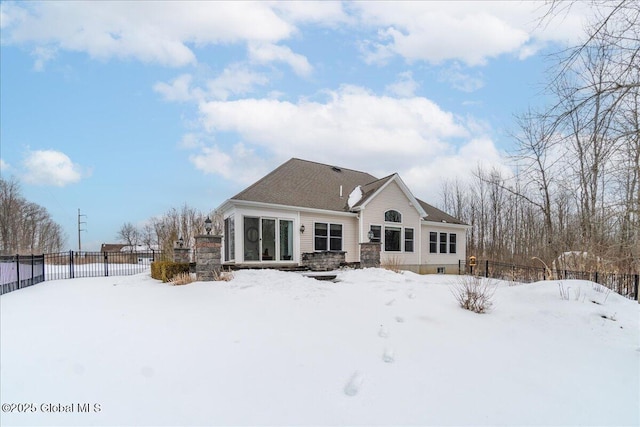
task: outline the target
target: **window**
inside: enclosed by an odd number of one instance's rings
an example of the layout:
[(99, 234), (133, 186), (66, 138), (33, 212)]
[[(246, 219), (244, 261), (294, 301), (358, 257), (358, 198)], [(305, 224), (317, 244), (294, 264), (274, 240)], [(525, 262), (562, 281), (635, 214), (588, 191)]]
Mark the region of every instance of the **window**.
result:
[(445, 267), (437, 267), (437, 274), (445, 274), (446, 272)]
[(402, 221), (402, 216), (398, 211), (394, 210), (389, 210), (385, 212), (385, 222), (390, 222), (401, 223)]
[(384, 244), (385, 248), (385, 251), (394, 252), (401, 251), (401, 228), (397, 227), (385, 227), (385, 240)]
[(330, 251), (342, 251), (342, 225), (338, 224), (330, 224)]
[(314, 223), (314, 233), (315, 237), (314, 242), (315, 243), (314, 247), (316, 251), (324, 250), (328, 250), (328, 224), (324, 223)]
[(447, 233), (440, 233), (440, 249), (439, 247), (440, 253), (447, 253)]
[(235, 230), (234, 217), (230, 216), (224, 220), (224, 232), (225, 256), (225, 260), (228, 261), (235, 259)]
[(280, 237), (279, 235), (280, 247), (280, 260), (284, 261), (288, 261), (292, 260), (293, 256), (293, 221), (289, 220), (279, 220), (279, 229)]
[(413, 252), (414, 250), (414, 229), (412, 228), (405, 228), (405, 252)]
[(454, 254), (456, 253), (456, 242), (457, 236), (455, 233), (451, 233), (450, 235), (449, 233), (449, 253)]
[(382, 227), (378, 225), (371, 225), (370, 227), (370, 231), (373, 232), (373, 237), (370, 242), (373, 242), (380, 243), (381, 241), (381, 231)]
[(335, 251), (342, 251), (342, 224), (314, 223), (314, 249), (317, 251), (324, 251), (328, 250)]
[(430, 232), (429, 235), (429, 252), (432, 253), (437, 253), (437, 233), (435, 232)]

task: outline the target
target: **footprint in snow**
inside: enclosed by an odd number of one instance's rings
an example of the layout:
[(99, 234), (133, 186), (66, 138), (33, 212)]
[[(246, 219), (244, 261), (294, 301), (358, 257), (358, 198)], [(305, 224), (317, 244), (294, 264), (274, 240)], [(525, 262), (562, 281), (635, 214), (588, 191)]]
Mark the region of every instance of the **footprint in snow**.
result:
[(392, 306), (395, 302), (397, 300), (393, 299), (389, 301), (384, 305), (388, 306)]
[(344, 388), (344, 393), (348, 396), (355, 396), (359, 391), (363, 383), (364, 377), (359, 371), (355, 371), (350, 378), (346, 384)]
[(378, 336), (382, 338), (386, 338), (389, 336), (389, 332), (387, 328), (382, 325), (381, 324), (378, 334)]
[(394, 350), (391, 348), (385, 348), (382, 359), (385, 363), (393, 363), (395, 360)]
[(404, 323), (405, 320), (404, 317), (400, 316), (396, 316), (395, 318), (396, 322), (400, 323)]

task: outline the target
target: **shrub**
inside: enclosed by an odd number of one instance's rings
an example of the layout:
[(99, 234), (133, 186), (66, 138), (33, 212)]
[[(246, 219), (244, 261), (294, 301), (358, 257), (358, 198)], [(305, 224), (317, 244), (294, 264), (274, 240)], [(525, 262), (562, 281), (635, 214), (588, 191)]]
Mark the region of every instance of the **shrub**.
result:
[(169, 279), (169, 283), (175, 286), (180, 285), (184, 285), (192, 283), (194, 281), (192, 275), (188, 273), (183, 272), (176, 275), (170, 280)]
[(169, 282), (175, 276), (181, 273), (189, 273), (189, 263), (178, 263), (170, 261), (156, 261), (151, 264), (151, 275), (153, 279), (160, 280), (163, 282)]
[(478, 313), (484, 313), (492, 307), (492, 298), (496, 290), (496, 286), (492, 281), (481, 278), (477, 276), (461, 276), (451, 289), (452, 293), (462, 308)]
[(396, 256), (391, 256), (389, 257), (385, 257), (384, 261), (381, 263), (381, 267), (396, 273), (400, 273), (401, 271), (401, 261), (400, 257)]
[(233, 272), (229, 271), (226, 272), (221, 270), (214, 270), (214, 281), (228, 281), (233, 280), (234, 276)]

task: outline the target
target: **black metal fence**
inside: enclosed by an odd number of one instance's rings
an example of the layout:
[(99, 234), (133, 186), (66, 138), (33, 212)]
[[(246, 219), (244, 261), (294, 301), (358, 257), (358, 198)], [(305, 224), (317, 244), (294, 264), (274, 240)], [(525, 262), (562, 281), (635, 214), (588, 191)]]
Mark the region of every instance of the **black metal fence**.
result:
[(498, 262), (489, 260), (478, 260), (475, 266), (467, 265), (466, 269), (467, 273), (481, 276), (489, 278), (527, 283), (544, 280), (566, 280), (570, 279), (587, 280), (600, 284), (616, 292), (621, 295), (631, 299), (637, 300), (640, 278), (639, 274), (608, 273), (598, 272), (582, 272), (563, 269), (552, 270), (542, 267), (525, 266)]
[(41, 282), (45, 280), (45, 266), (44, 255), (12, 255), (10, 256), (0, 256), (0, 295), (19, 289), (21, 289)]
[(98, 277), (132, 275), (145, 272), (153, 261), (164, 259), (162, 253), (152, 250), (143, 252), (78, 252), (72, 251), (60, 253), (37, 255), (22, 255), (0, 256), (0, 278), (1, 290), (0, 295), (47, 280), (52, 280), (91, 277)]
[(45, 280), (51, 280), (90, 277), (100, 277), (130, 275), (141, 273), (147, 270), (152, 262), (161, 258), (161, 253), (156, 251), (134, 252), (78, 252), (70, 251), (65, 253), (48, 254), (44, 255), (46, 264)]

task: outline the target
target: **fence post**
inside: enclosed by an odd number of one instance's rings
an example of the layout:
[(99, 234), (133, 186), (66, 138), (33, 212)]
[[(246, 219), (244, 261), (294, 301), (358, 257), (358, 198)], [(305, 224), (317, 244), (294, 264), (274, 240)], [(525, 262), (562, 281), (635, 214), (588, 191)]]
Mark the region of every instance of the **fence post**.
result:
[(73, 259), (73, 252), (71, 249), (69, 252), (69, 276), (70, 278), (74, 278), (74, 274)]
[(486, 260), (485, 263), (485, 278), (489, 278), (489, 260)]
[(105, 277), (108, 277), (108, 265), (109, 267), (108, 260), (108, 252), (104, 252), (104, 259), (105, 273)]
[(598, 278), (599, 280), (599, 276), (597, 270), (595, 273), (595, 278), (594, 282), (597, 283), (599, 283)]
[(35, 281), (34, 278), (34, 256), (32, 252), (31, 257), (31, 283), (29, 284), (33, 285)]
[(639, 274), (635, 274), (634, 279), (634, 294), (639, 304), (640, 302), (640, 297), (638, 294), (639, 288), (640, 276)]
[(20, 265), (19, 261), (20, 259), (20, 255), (18, 254), (16, 254), (16, 262), (17, 280), (17, 285), (16, 289), (20, 289), (21, 288), (20, 271)]

